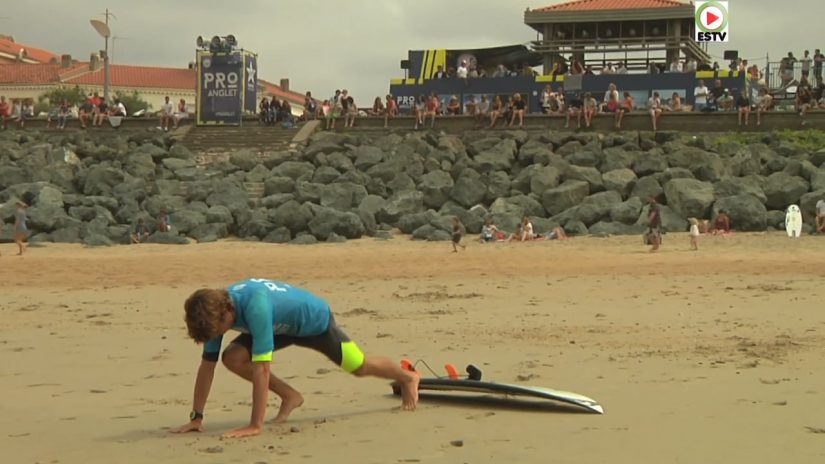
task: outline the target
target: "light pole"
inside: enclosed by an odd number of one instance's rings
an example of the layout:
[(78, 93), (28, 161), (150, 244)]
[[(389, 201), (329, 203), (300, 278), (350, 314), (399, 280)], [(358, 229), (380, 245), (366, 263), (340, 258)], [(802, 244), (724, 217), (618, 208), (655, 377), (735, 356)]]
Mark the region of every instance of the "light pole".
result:
[(115, 17), (107, 8), (105, 12), (105, 22), (99, 20), (93, 19), (90, 22), (93, 28), (105, 39), (104, 60), (104, 101), (108, 102), (109, 100), (110, 72), (109, 65), (110, 64), (108, 48), (108, 43), (111, 32), (108, 24), (110, 16)]

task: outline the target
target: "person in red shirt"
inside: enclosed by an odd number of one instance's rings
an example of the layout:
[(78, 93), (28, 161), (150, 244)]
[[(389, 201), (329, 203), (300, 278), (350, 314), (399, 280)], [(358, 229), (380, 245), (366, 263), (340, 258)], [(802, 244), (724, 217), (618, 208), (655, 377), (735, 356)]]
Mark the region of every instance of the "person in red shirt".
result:
[(0, 96), (0, 120), (2, 120), (3, 128), (5, 130), (8, 124), (10, 112), (10, 107), (6, 101), (5, 96)]

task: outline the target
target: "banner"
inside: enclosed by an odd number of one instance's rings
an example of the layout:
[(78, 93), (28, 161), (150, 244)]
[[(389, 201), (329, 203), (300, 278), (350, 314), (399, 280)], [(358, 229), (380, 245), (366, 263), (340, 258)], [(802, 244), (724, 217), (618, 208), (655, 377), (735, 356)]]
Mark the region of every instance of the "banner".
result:
[(246, 52), (245, 55), (244, 73), (245, 77), (244, 106), (244, 111), (253, 114), (257, 112), (257, 56), (252, 53)]
[(223, 53), (212, 53), (204, 51), (198, 52), (197, 125), (220, 124), (240, 125), (243, 117), (242, 94), (245, 87), (244, 76), (244, 60), (241, 52)]

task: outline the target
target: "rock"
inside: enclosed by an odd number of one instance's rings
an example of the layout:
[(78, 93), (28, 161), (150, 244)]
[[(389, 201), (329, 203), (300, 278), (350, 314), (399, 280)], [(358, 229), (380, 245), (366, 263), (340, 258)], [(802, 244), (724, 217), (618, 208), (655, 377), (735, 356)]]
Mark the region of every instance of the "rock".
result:
[(552, 146), (537, 140), (530, 140), (519, 149), (518, 158), (519, 163), (525, 166), (536, 164), (546, 165), (546, 161), (553, 155)]
[(606, 172), (601, 176), (606, 190), (618, 192), (623, 198), (627, 198), (634, 187), (637, 179), (636, 174), (630, 169), (625, 168), (623, 169), (618, 169)]
[[(132, 176), (143, 178), (151, 180), (155, 175), (155, 162), (150, 154), (138, 152), (128, 156), (124, 165), (124, 170)], [(159, 149), (164, 154), (163, 150)]]
[(578, 206), (574, 215), (575, 219), (580, 221), (589, 227), (605, 218), (609, 217), (610, 212), (613, 206), (623, 203), (621, 196), (618, 192), (612, 191), (607, 191), (594, 194), (585, 198)]
[(223, 223), (209, 223), (200, 225), (191, 230), (187, 235), (198, 241), (198, 243), (202, 243), (213, 242), (228, 236), (228, 231), (227, 224)]
[(309, 230), (314, 236), (320, 240), (327, 240), (331, 233), (334, 232), (349, 239), (359, 238), (364, 235), (365, 231), (364, 226), (357, 214), (349, 212), (344, 213), (331, 208), (324, 207), (316, 208), (313, 219), (308, 224)]
[(643, 226), (618, 222), (598, 222), (590, 227), (588, 230), (589, 234), (599, 236), (624, 235), (637, 235), (643, 233), (647, 229)]
[(249, 149), (241, 149), (232, 153), (229, 158), (230, 163), (245, 171), (251, 171), (260, 161), (258, 154)]
[(342, 183), (335, 183), (323, 186), (321, 191), (320, 204), (326, 206), (345, 212), (350, 210), (354, 206), (359, 204), (363, 198), (367, 196), (367, 192), (364, 186), (346, 182)]
[(452, 177), (446, 172), (438, 170), (427, 173), (423, 176), (419, 185), (418, 189), (422, 191), (423, 195), (423, 201), (425, 206), (431, 208), (440, 208), (449, 198), (450, 193), (454, 185)]
[(424, 225), (429, 224), (437, 217), (437, 213), (431, 209), (427, 211), (406, 215), (400, 218), (398, 222), (398, 229), (405, 234), (410, 234)]
[(191, 243), (187, 238), (180, 236), (175, 233), (171, 232), (156, 232), (151, 234), (145, 243), (163, 244), (168, 245), (185, 245)]
[(416, 189), (415, 183), (411, 177), (405, 173), (397, 173), (393, 178), (393, 179), (386, 183), (386, 186), (392, 194), (405, 191), (411, 191)]
[(719, 155), (694, 147), (684, 147), (667, 155), (669, 165), (672, 167), (677, 167), (689, 169), (697, 179), (709, 182), (715, 182), (721, 179), (725, 174), (725, 167), (724, 163)]
[(466, 208), (469, 208), (481, 202), (484, 198), (487, 192), (487, 187), (482, 181), (478, 174), (471, 170), (465, 170), (462, 174), (456, 181), (453, 187), (450, 191), (450, 198)]
[(575, 180), (587, 182), (591, 193), (598, 192), (604, 190), (604, 185), (601, 173), (593, 167), (569, 166), (563, 173), (565, 181), (571, 180)]
[(326, 240), (327, 243), (344, 243), (347, 241), (346, 237), (339, 235), (334, 232), (333, 232), (331, 233), (330, 233)]
[(270, 243), (289, 243), (292, 238), (289, 230), (285, 227), (278, 227), (270, 232), (269, 234), (262, 239), (263, 242)]
[(29, 181), (31, 178), (23, 169), (15, 166), (4, 166), (0, 171), (0, 191), (4, 190), (9, 187)]
[[(495, 172), (489, 173), (481, 180), (487, 184), (487, 191), (483, 201), (489, 203), (500, 197), (509, 196), (511, 193), (511, 183), (509, 175), (502, 171), (497, 171)], [(529, 190), (523, 191), (520, 193), (529, 193)]]
[(429, 224), (425, 224), (414, 231), (411, 237), (416, 240), (439, 241), (447, 241), (451, 240), (451, 234), (443, 230), (437, 228)]
[(317, 168), (312, 178), (312, 182), (317, 183), (324, 184), (328, 184), (334, 181), (340, 177), (341, 173), (337, 170), (329, 166), (322, 166)]
[(598, 169), (601, 163), (601, 156), (591, 150), (585, 149), (564, 157), (565, 161), (574, 166)]
[(714, 204), (712, 217), (716, 217), (719, 211), (723, 210), (730, 216), (731, 222), (731, 227), (736, 230), (745, 231), (764, 231), (767, 226), (767, 211), (764, 205), (759, 199), (752, 195), (746, 194), (742, 194), (735, 196), (731, 196), (717, 199)]
[(354, 165), (358, 170), (365, 171), (384, 160), (384, 155), (380, 148), (372, 146), (359, 146), (354, 149), (352, 153), (354, 160)]
[(585, 224), (580, 221), (571, 220), (564, 224), (563, 228), (567, 236), (582, 236), (588, 234), (588, 229)]
[(815, 166), (819, 168), (825, 168), (825, 148), (821, 148), (810, 156), (809, 161)]
[(240, 183), (234, 180), (226, 178), (213, 181), (212, 185), (211, 192), (205, 200), (210, 207), (220, 205), (225, 206), (235, 215), (248, 210), (251, 204), (248, 193)]
[(373, 216), (379, 212), (384, 207), (386, 203), (385, 199), (379, 196), (375, 195), (368, 195), (363, 198), (358, 206), (358, 209), (367, 212)]
[(207, 223), (212, 223), (233, 224), (233, 219), (232, 214), (228, 208), (219, 204), (218, 206), (213, 206), (209, 208), (206, 214), (206, 219)]
[(590, 194), (589, 186), (587, 182), (573, 180), (567, 181), (558, 187), (545, 191), (542, 195), (542, 203), (547, 213), (551, 215), (555, 215), (572, 207), (577, 205)]
[(604, 173), (619, 169), (632, 169), (633, 166), (641, 152), (635, 152), (627, 151), (621, 148), (615, 147), (604, 149), (603, 154), (604, 158), (600, 166), (601, 173)]
[(276, 208), (280, 206), (288, 201), (295, 199), (294, 195), (287, 193), (283, 193), (281, 194), (277, 194), (271, 195), (261, 198), (260, 205), (265, 208), (270, 209)]
[(810, 180), (810, 187), (812, 191), (820, 190), (825, 189), (825, 168), (821, 168), (811, 173)]
[(643, 205), (642, 200), (638, 197), (631, 197), (625, 202), (612, 205), (610, 209), (609, 216), (611, 221), (630, 225), (636, 223)]
[(709, 216), (710, 208), (714, 201), (713, 185), (709, 183), (693, 179), (674, 179), (667, 183), (664, 188), (668, 206), (684, 218), (705, 218)]
[(762, 189), (761, 184), (755, 176), (741, 177), (733, 177), (727, 176), (714, 184), (714, 193), (717, 198), (731, 197), (743, 194), (748, 194), (754, 196), (763, 204), (767, 202), (767, 197)]
[(579, 141), (572, 140), (565, 142), (554, 151), (563, 157), (567, 157), (583, 150), (583, 145)]
[(264, 182), (264, 195), (268, 196), (275, 194), (293, 193), (295, 188), (295, 182), (291, 177), (277, 176), (269, 176)]
[(729, 175), (736, 177), (741, 177), (751, 175), (759, 175), (761, 171), (761, 167), (760, 154), (738, 144), (736, 146), (727, 158), (722, 159), (728, 168), (726, 170)]
[[(263, 182), (271, 176), (270, 171), (265, 167), (261, 164), (260, 163), (248, 172), (247, 173), (244, 179), (245, 182)], [(183, 170), (179, 170), (175, 172), (177, 176)]]
[(290, 244), (301, 245), (309, 245), (319, 243), (316, 237), (312, 235), (308, 234), (302, 234), (297, 236), (289, 242)]
[(478, 153), (473, 159), (479, 166), (482, 172), (503, 171), (510, 171), (515, 160), (515, 156), (518, 151), (515, 140), (506, 139), (500, 141), (495, 145)]
[(99, 164), (89, 168), (83, 177), (84, 180), (82, 192), (86, 195), (111, 195), (113, 187), (124, 181), (124, 173), (118, 169)]
[(785, 230), (785, 211), (768, 211), (767, 216), (767, 228), (773, 228), (779, 230)]
[(664, 201), (664, 190), (656, 179), (653, 176), (649, 176), (638, 179), (635, 184), (629, 197), (637, 197), (646, 203), (650, 198), (654, 198), (658, 201)]
[(777, 172), (767, 177), (766, 181), (763, 187), (767, 199), (766, 206), (771, 209), (780, 210), (785, 210), (790, 204), (798, 204), (801, 196), (808, 192), (809, 186), (805, 180), (799, 177), (791, 176), (783, 172)]
[(170, 213), (170, 223), (180, 232), (186, 234), (198, 227), (207, 223), (206, 217), (204, 214), (188, 209), (183, 210)]
[(668, 168), (668, 162), (661, 151), (657, 150), (652, 150), (647, 152), (641, 152), (633, 164), (632, 170), (641, 178), (657, 173), (662, 172)]
[(170, 147), (168, 155), (170, 157), (184, 159), (190, 159), (195, 157), (190, 150), (180, 143), (176, 143)]
[(90, 234), (85, 237), (82, 241), (84, 245), (93, 247), (100, 246), (113, 246), (115, 243), (105, 235), (97, 234)]
[(327, 154), (327, 161), (329, 166), (335, 169), (340, 172), (354, 171), (355, 167), (349, 157), (339, 152)]
[(274, 176), (288, 177), (294, 180), (310, 180), (314, 172), (315, 168), (311, 163), (298, 161), (286, 161), (272, 169), (271, 173)]
[(420, 212), (424, 210), (423, 203), (423, 193), (416, 191), (407, 191), (395, 194), (388, 200), (376, 215), (376, 220), (389, 224), (396, 224), (399, 219), (405, 215)]
[(51, 233), (51, 238), (53, 242), (58, 243), (80, 243), (82, 242), (80, 237), (81, 233), (81, 228), (76, 226), (70, 226), (65, 228), (57, 229)]
[(543, 167), (538, 167), (530, 171), (530, 192), (540, 197), (546, 190), (558, 187), (559, 185), (561, 173), (554, 167), (547, 166)]
[(464, 445), (464, 444), (463, 440), (452, 440), (451, 442), (450, 440), (450, 445), (454, 446), (455, 447), (463, 447)]
[(296, 200), (301, 203), (308, 202), (320, 204), (321, 195), (325, 186), (322, 184), (305, 181), (296, 181), (295, 196)]
[[(196, 166), (194, 160), (190, 159), (167, 158), (162, 161), (162, 165), (171, 171), (176, 171), (182, 169), (194, 167)], [(154, 170), (154, 163), (152, 167)]]
[[(825, 189), (821, 189), (816, 191), (805, 194), (801, 196), (798, 204), (803, 215), (803, 221), (815, 224), (816, 211), (815, 207), (817, 202), (820, 200), (825, 199)], [(782, 228), (784, 228), (784, 211), (783, 214), (783, 223)]]
[(306, 230), (308, 224), (313, 218), (313, 213), (308, 204), (301, 204), (294, 200), (291, 200), (269, 212), (269, 217), (272, 223), (277, 227), (285, 227), (295, 235)]

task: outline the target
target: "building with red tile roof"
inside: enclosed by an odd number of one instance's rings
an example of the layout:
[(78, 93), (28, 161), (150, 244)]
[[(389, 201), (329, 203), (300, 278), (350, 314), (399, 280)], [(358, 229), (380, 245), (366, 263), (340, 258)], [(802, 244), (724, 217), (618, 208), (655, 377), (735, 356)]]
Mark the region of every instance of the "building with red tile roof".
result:
[(552, 12), (571, 11), (580, 12), (584, 11), (625, 10), (650, 9), (675, 8), (683, 8), (690, 5), (683, 2), (672, 0), (577, 0), (570, 2), (564, 3), (533, 9), (534, 12)]
[(56, 63), (60, 61), (60, 56), (51, 52), (27, 45), (15, 42), (12, 36), (0, 35), (0, 65), (12, 63), (26, 63), (30, 64), (45, 63)]

